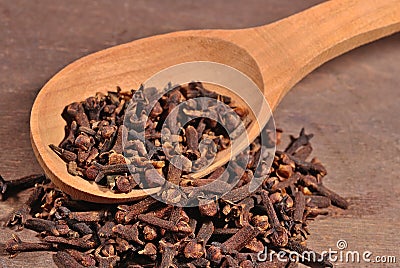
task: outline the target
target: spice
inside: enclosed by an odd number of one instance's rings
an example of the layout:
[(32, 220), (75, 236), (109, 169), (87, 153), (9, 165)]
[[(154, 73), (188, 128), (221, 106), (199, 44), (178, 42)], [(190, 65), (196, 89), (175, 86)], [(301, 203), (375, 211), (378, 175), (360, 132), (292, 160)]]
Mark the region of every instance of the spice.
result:
[(235, 234), (222, 244), (223, 247), (225, 247), (227, 252), (233, 252), (234, 250), (239, 251), (244, 247), (254, 238), (260, 233), (260, 230), (256, 227), (254, 227), (250, 225), (246, 225), (242, 228)]
[[(53, 258), (57, 267), (247, 267), (293, 267), (294, 263), (278, 261), (276, 253), (268, 251), (273, 257), (273, 261), (262, 261), (256, 256), (266, 247), (271, 250), (301, 253), (309, 249), (302, 245), (306, 242), (309, 231), (307, 227), (309, 220), (323, 214), (330, 213), (330, 204), (343, 205), (347, 201), (326, 188), (321, 181), (327, 172), (319, 161), (308, 162), (304, 153), (301, 158), (296, 158), (303, 148), (311, 148), (308, 138), (301, 138), (303, 142), (292, 143), (291, 148), (298, 148), (291, 154), (284, 152), (277, 152), (270, 170), (256, 171), (254, 165), (245, 168), (247, 173), (258, 174), (265, 172), (261, 186), (251, 193), (248, 178), (244, 178), (230, 191), (220, 198), (203, 199), (201, 193), (197, 191), (200, 207), (182, 207), (165, 204), (151, 197), (131, 203), (118, 205), (102, 205), (73, 200), (47, 181), (34, 187), (28, 200), (9, 217), (7, 225), (11, 227), (15, 225), (21, 226), (40, 232), (42, 243), (24, 243), (15, 235), (5, 245), (5, 249), (11, 254), (28, 251), (46, 250), (57, 251)], [(221, 176), (229, 167), (223, 166), (205, 178), (195, 179), (182, 177), (183, 170), (175, 169), (170, 176), (171, 181), (192, 185), (203, 185), (204, 181), (210, 182)], [(99, 134), (80, 126), (81, 131), (88, 135), (100, 135), (111, 138), (110, 129), (106, 128)], [(328, 261), (305, 260), (305, 264), (312, 267), (331, 266)], [(248, 153), (256, 158), (261, 158), (260, 147), (255, 140)], [(100, 116), (97, 105), (87, 116), (89, 121)], [(91, 140), (78, 142), (79, 146), (91, 146)], [(197, 94), (195, 89), (184, 93)], [(169, 101), (168, 108), (177, 104)], [(215, 189), (207, 193), (212, 196), (213, 192), (221, 189)], [(223, 183), (229, 180), (229, 176), (221, 181)], [(128, 179), (129, 175), (117, 175)], [(201, 119), (197, 128), (202, 128)], [(171, 170), (171, 165), (162, 169)], [(126, 165), (118, 162), (112, 165)], [(88, 105), (94, 104), (91, 98)], [(174, 98), (181, 98), (178, 93)], [(114, 107), (108, 107), (111, 112)], [(239, 169), (237, 165), (232, 169)]]
[(86, 266), (81, 265), (72, 255), (65, 251), (60, 251), (53, 255), (53, 259), (57, 267), (63, 267), (67, 268), (70, 267), (83, 268)]
[(343, 198), (334, 192), (330, 190), (320, 183), (318, 183), (314, 177), (308, 176), (303, 176), (301, 179), (305, 186), (311, 187), (314, 190), (319, 194), (327, 197), (331, 200), (332, 204), (341, 208), (346, 209), (347, 209), (349, 205), (347, 201)]
[(274, 208), (272, 203), (268, 195), (268, 191), (262, 190), (261, 194), (263, 207), (264, 207), (268, 217), (270, 220), (271, 227), (273, 228), (272, 233), (270, 239), (273, 245), (275, 246), (282, 247), (286, 246), (286, 245), (288, 241), (288, 233), (286, 229), (282, 226), (281, 225)]
[(92, 238), (94, 236), (91, 234), (84, 236), (81, 238), (67, 238), (51, 236), (46, 236), (44, 239), (45, 242), (50, 243), (64, 245), (69, 246), (83, 250), (86, 250), (95, 248), (97, 244)]
[(47, 232), (59, 237), (60, 233), (57, 229), (56, 223), (52, 221), (41, 219), (35, 218), (33, 219), (29, 219), (25, 222), (24, 226), (29, 229), (39, 232)]
[(202, 257), (205, 253), (205, 245), (207, 244), (213, 233), (214, 229), (213, 222), (209, 221), (204, 223), (203, 224), (199, 230), (195, 238), (191, 239), (186, 245), (183, 252), (186, 258), (198, 258)]
[(0, 176), (0, 200), (5, 201), (9, 192), (14, 192), (29, 188), (33, 186), (37, 183), (41, 183), (45, 181), (46, 177), (42, 174), (35, 174), (33, 175), (28, 176), (15, 180), (13, 180), (5, 181), (1, 175)]
[(74, 249), (67, 249), (64, 251), (68, 254), (77, 261), (77, 262), (85, 267), (94, 266), (96, 265), (96, 262), (94, 258), (90, 254), (84, 253)]
[(300, 132), (299, 137), (296, 138), (292, 136), (290, 136), (291, 142), (287, 147), (285, 150), (286, 153), (290, 155), (291, 155), (295, 154), (297, 150), (303, 146), (305, 146), (309, 145), (309, 142), (313, 136), (313, 134), (306, 135), (305, 133), (305, 129), (303, 127)]
[(127, 241), (131, 241), (136, 243), (140, 245), (144, 245), (145, 243), (139, 239), (139, 232), (138, 225), (137, 223), (133, 225), (123, 225), (119, 224), (112, 227), (112, 231), (119, 236)]
[(33, 190), (32, 188), (32, 192), (27, 201), (21, 205), (22, 206), (15, 210), (8, 216), (7, 222), (6, 220), (5, 226), (12, 226), (19, 225), (20, 227), (24, 225), (30, 212), (32, 208), (35, 204), (41, 198), (44, 193), (44, 189), (41, 185), (37, 185)]
[[(154, 102), (150, 101), (155, 93), (154, 90), (145, 90), (141, 89), (122, 92), (119, 87), (115, 93), (111, 91), (106, 94), (99, 93), (81, 102), (76, 102), (66, 106), (62, 115), (66, 122), (66, 135), (63, 141), (57, 146), (53, 144), (49, 145), (52, 150), (66, 162), (69, 173), (108, 187), (116, 193), (126, 193), (138, 187), (154, 187), (161, 186), (165, 183), (161, 176), (179, 187), (182, 176), (201, 169), (220, 151), (229, 147), (231, 141), (222, 124), (226, 125), (231, 131), (237, 129), (240, 122), (249, 123), (247, 108), (239, 106), (228, 97), (209, 91), (200, 82), (193, 82), (183, 86), (179, 86), (166, 93), (158, 100)], [(187, 118), (189, 123), (181, 126), (174, 117)], [(172, 199), (178, 202), (183, 198), (179, 196), (171, 197), (172, 192), (164, 195), (166, 199)], [(203, 139), (203, 146), (199, 146), (199, 138)], [(182, 104), (179, 112), (175, 108)], [(202, 118), (208, 116), (214, 120)], [(217, 123), (217, 117), (222, 123)], [(124, 137), (124, 129), (127, 133)], [(129, 177), (130, 172), (133, 176)]]
[(22, 242), (20, 238), (15, 234), (13, 234), (11, 239), (5, 243), (5, 250), (11, 254), (15, 255), (16, 254), (20, 252), (42, 251), (50, 250), (54, 249), (52, 245), (47, 243), (34, 243)]

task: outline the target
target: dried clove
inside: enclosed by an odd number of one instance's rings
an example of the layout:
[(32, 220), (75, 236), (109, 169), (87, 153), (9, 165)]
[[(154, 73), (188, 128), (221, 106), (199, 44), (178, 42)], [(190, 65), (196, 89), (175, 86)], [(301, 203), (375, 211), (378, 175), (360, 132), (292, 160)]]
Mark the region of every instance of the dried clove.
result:
[(294, 194), (294, 198), (295, 204), (293, 215), (293, 220), (295, 224), (294, 227), (297, 232), (300, 231), (303, 220), (304, 212), (306, 207), (306, 203), (304, 195), (301, 191), (299, 191)]
[(65, 251), (59, 251), (54, 255), (53, 256), (53, 260), (57, 267), (62, 268), (83, 268), (86, 266), (81, 265), (78, 261), (67, 252)]
[(36, 186), (32, 191), (32, 192), (27, 201), (19, 208), (15, 210), (9, 215), (5, 224), (5, 226), (12, 226), (19, 225), (20, 229), (25, 223), (30, 212), (32, 208), (35, 204), (40, 199), (44, 192), (44, 188), (41, 186)]
[(311, 195), (313, 196), (307, 196), (306, 200), (307, 206), (311, 207), (322, 208), (328, 208), (331, 204), (331, 199), (325, 196)]
[(81, 238), (67, 238), (52, 236), (46, 236), (44, 239), (45, 242), (50, 243), (65, 245), (71, 246), (79, 249), (83, 249), (85, 250), (92, 249), (96, 247), (97, 243), (90, 238), (94, 235), (91, 234), (84, 236)]
[(331, 200), (332, 204), (339, 207), (343, 209), (347, 209), (349, 205), (347, 201), (343, 198), (334, 192), (330, 190), (320, 183), (318, 183), (314, 177), (308, 176), (302, 176), (301, 179), (304, 184), (309, 187), (311, 187), (319, 194), (327, 197)]
[(196, 259), (202, 257), (205, 253), (205, 246), (213, 233), (214, 229), (213, 223), (210, 221), (203, 223), (196, 237), (196, 238), (190, 240), (186, 245), (183, 251), (184, 254), (186, 258), (194, 258)]
[(119, 224), (112, 227), (112, 231), (116, 234), (120, 236), (122, 238), (128, 241), (132, 241), (140, 245), (144, 245), (145, 243), (139, 239), (139, 234), (138, 225), (137, 223), (133, 225), (123, 225)]
[(46, 179), (45, 175), (41, 174), (36, 174), (28, 176), (19, 179), (7, 181), (6, 182), (0, 174), (0, 200), (2, 201), (6, 200), (9, 191), (10, 192), (14, 192), (23, 190), (32, 187), (37, 183), (43, 183)]
[(282, 227), (276, 214), (275, 210), (267, 192), (264, 190), (261, 191), (262, 203), (268, 216), (270, 220), (271, 227), (273, 228), (273, 232), (271, 235), (271, 240), (272, 244), (276, 246), (283, 247), (287, 244), (288, 240), (288, 236), (287, 231), (286, 229)]
[(254, 238), (260, 233), (260, 230), (256, 227), (254, 227), (250, 225), (245, 225), (244, 227), (239, 230), (239, 231), (226, 241), (223, 243), (223, 247), (225, 247), (228, 252), (237, 251), (239, 251), (244, 247)]
[(52, 234), (59, 237), (60, 233), (57, 229), (57, 225), (53, 221), (41, 219), (33, 218), (35, 219), (27, 219), (24, 226), (29, 229), (39, 232), (47, 232)]
[(6, 242), (5, 245), (5, 250), (9, 253), (14, 255), (20, 252), (42, 251), (47, 251), (52, 250), (54, 249), (52, 245), (48, 243), (36, 243), (22, 242), (20, 238), (15, 234), (12, 234), (12, 239)]
[(74, 220), (81, 222), (97, 222), (101, 221), (108, 216), (108, 211), (101, 210), (99, 211), (94, 211), (74, 212), (70, 212), (68, 215), (69, 219)]
[(300, 147), (305, 146), (306, 146), (314, 135), (312, 134), (308, 134), (310, 135), (305, 134), (305, 130), (303, 127), (301, 130), (298, 138), (296, 138), (292, 136), (290, 136), (291, 140), (291, 142), (284, 151), (288, 154), (294, 154)]
[(150, 209), (151, 206), (155, 205), (158, 201), (155, 199), (151, 197), (146, 197), (146, 198), (142, 200), (137, 203), (130, 206), (125, 205), (121, 205), (117, 208), (128, 213), (126, 215), (124, 220), (128, 223), (132, 220), (136, 218), (137, 216), (146, 212)]
[(178, 232), (191, 233), (192, 231), (187, 223), (185, 224), (184, 222), (180, 222), (180, 224), (175, 224), (174, 222), (161, 219), (151, 215), (141, 214), (139, 215), (138, 216), (138, 220), (139, 220), (150, 225), (154, 226), (173, 232)]
[[(276, 253), (272, 251), (273, 261), (262, 262), (257, 259), (257, 254), (267, 248), (273, 250), (294, 251), (299, 253), (307, 249), (304, 244), (309, 234), (308, 221), (320, 215), (326, 215), (330, 210), (331, 198), (341, 200), (323, 187), (322, 178), (327, 172), (317, 159), (306, 162), (311, 147), (310, 143), (300, 142), (301, 146), (292, 154), (277, 151), (270, 169), (266, 167), (256, 170), (254, 163), (263, 158), (257, 139), (249, 150), (239, 155), (236, 160), (238, 164), (231, 167), (223, 166), (204, 178), (192, 179), (179, 166), (180, 157), (176, 167), (165, 162), (162, 154), (157, 155), (157, 160), (150, 162), (141, 158), (146, 148), (157, 152), (159, 144), (153, 146), (140, 142), (131, 143), (132, 152), (136, 157), (128, 161), (135, 161), (144, 176), (147, 167), (154, 167), (159, 174), (164, 173), (169, 181), (176, 184), (174, 190), (183, 195), (198, 195), (199, 207), (184, 207), (163, 204), (152, 197), (126, 204), (107, 206), (74, 200), (47, 181), (35, 186), (30, 197), (8, 220), (8, 226), (21, 225), (41, 233), (41, 243), (24, 243), (16, 237), (6, 243), (8, 253), (15, 254), (24, 251), (46, 250), (57, 251), (53, 258), (57, 266), (62, 267), (252, 267), (294, 267), (294, 263), (278, 261)], [(93, 149), (92, 140), (84, 137), (76, 144), (75, 140), (79, 135), (90, 136), (98, 143), (103, 143), (110, 148), (114, 145), (117, 128), (113, 127), (123, 113), (115, 111), (126, 105), (117, 98), (126, 98), (121, 93), (98, 96), (96, 100), (102, 109), (96, 122), (97, 113), (88, 114), (90, 129), (81, 125), (74, 130), (72, 143), (62, 149), (82, 155)], [(124, 187), (136, 187), (132, 181), (134, 174), (109, 174), (107, 169), (119, 167), (126, 172), (127, 163), (120, 153), (110, 152), (99, 153), (95, 158), (96, 162), (85, 163), (86, 167), (75, 161), (68, 162), (69, 167), (95, 180), (102, 171), (101, 176), (113, 181), (115, 191), (123, 192)], [(220, 140), (218, 136), (209, 132), (210, 122), (201, 118), (197, 124), (188, 124), (194, 128), (183, 128), (181, 135), (170, 135), (170, 139), (182, 142), (186, 146), (191, 132), (196, 131), (197, 135), (206, 133), (215, 140)], [(173, 103), (166, 98), (160, 102), (159, 110), (151, 114), (158, 120), (164, 117), (164, 110), (176, 106), (185, 93), (173, 95)], [(217, 200), (214, 193), (224, 191), (238, 171), (246, 173), (230, 191)], [(249, 185), (254, 176), (261, 176), (262, 185), (251, 191)], [(245, 153), (249, 153), (252, 162), (248, 165), (240, 165)], [(309, 260), (305, 265), (316, 266), (329, 265), (324, 262), (316, 263)], [(148, 135), (154, 140), (161, 139), (153, 129)], [(215, 189), (207, 185), (217, 180)], [(198, 191), (197, 186), (203, 186), (207, 191)], [(81, 153), (72, 148), (79, 144)], [(108, 104), (104, 105), (104, 98), (110, 98)], [(192, 109), (193, 103), (189, 103), (185, 108)], [(74, 118), (69, 124), (69, 128), (73, 127)], [(166, 190), (161, 190), (160, 195), (166, 194)], [(193, 141), (191, 151), (196, 147)]]
[[(133, 166), (138, 167), (137, 174), (143, 171), (149, 173), (148, 166), (157, 162), (157, 172), (171, 182), (178, 186), (182, 175), (187, 175), (192, 169), (197, 170), (206, 164), (220, 151), (229, 147), (230, 139), (225, 129), (214, 120), (207, 120), (205, 114), (213, 114), (218, 117), (218, 112), (222, 111), (221, 115), (228, 128), (235, 128), (241, 120), (248, 122), (248, 109), (235, 103), (230, 98), (205, 89), (202, 83), (196, 82), (194, 87), (192, 82), (185, 86), (178, 86), (165, 93), (160, 100), (150, 101), (158, 93), (163, 90), (142, 88), (125, 92), (118, 88), (116, 92), (110, 91), (106, 94), (99, 93), (81, 102), (74, 102), (65, 107), (62, 115), (66, 122), (66, 136), (59, 146), (50, 145), (51, 149), (67, 163), (69, 173), (107, 186), (116, 193), (125, 193), (135, 189), (136, 185), (130, 186), (125, 179), (120, 177), (103, 179), (109, 175), (124, 175), (130, 171), (121, 162), (127, 162), (132, 163), (131, 172), (137, 172)], [(171, 112), (177, 113), (181, 117), (174, 108), (185, 101), (183, 114), (191, 119), (186, 126), (179, 126)], [(215, 138), (207, 140), (207, 146), (199, 147), (199, 138), (205, 136)], [(155, 182), (153, 177), (153, 181), (144, 186), (151, 187), (162, 186)], [(133, 129), (125, 128), (124, 122), (131, 122)], [(165, 138), (163, 149), (168, 147), (168, 151), (161, 149), (161, 138)], [(131, 100), (134, 108), (132, 111), (126, 108), (133, 106), (125, 105)], [(208, 97), (207, 101), (199, 100), (194, 97)], [(232, 111), (226, 111), (223, 101)], [(117, 164), (113, 156), (120, 156)], [(192, 168), (192, 160), (197, 162)], [(145, 181), (151, 178), (146, 174)], [(126, 158), (122, 157), (123, 149), (125, 154)], [(181, 162), (175, 169), (176, 162)], [(147, 117), (143, 112), (149, 112)], [(126, 141), (124, 148), (122, 144)], [(182, 133), (177, 132), (182, 129)]]
[(64, 251), (69, 254), (72, 258), (74, 258), (77, 262), (85, 267), (95, 266), (96, 264), (95, 258), (90, 255), (91, 254), (84, 253), (74, 249), (65, 249)]

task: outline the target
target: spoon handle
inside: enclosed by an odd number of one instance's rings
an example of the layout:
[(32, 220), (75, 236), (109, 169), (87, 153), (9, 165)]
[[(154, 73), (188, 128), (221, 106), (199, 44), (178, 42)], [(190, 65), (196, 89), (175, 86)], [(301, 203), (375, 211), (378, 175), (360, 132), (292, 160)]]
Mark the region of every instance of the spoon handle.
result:
[[(254, 55), (259, 64), (263, 76), (267, 78), (270, 68), (278, 68), (279, 72), (274, 72), (276, 81), (281, 77), (285, 77), (291, 81), (281, 81), (276, 83), (284, 83), (281, 88), (279, 84), (275, 88), (270, 84), (276, 91), (271, 93), (279, 94), (274, 99), (279, 103), (290, 88), (309, 73), (324, 63), (342, 54), (362, 45), (400, 31), (400, 0), (333, 0), (273, 24), (259, 27), (254, 29), (266, 44), (264, 51), (260, 51), (258, 55)], [(279, 53), (279, 57), (275, 55), (268, 57), (269, 52)], [(282, 42), (270, 42), (278, 37)], [(264, 59), (268, 62), (258, 62)]]
[(227, 39), (246, 49), (256, 60), (263, 76), (264, 92), (272, 108), (276, 107), (285, 94), (299, 81), (312, 71), (324, 63), (342, 54), (362, 45), (400, 31), (400, 0), (331, 0), (323, 3), (287, 18), (268, 25), (241, 30), (233, 31), (226, 35)]

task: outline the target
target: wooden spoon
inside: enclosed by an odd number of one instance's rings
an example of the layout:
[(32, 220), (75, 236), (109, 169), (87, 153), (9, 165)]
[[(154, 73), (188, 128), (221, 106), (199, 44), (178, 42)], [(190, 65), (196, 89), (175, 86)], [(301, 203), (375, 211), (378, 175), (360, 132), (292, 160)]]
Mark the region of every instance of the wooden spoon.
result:
[[(333, 58), (362, 45), (394, 33), (400, 30), (400, 0), (332, 0), (287, 18), (265, 26), (236, 30), (209, 30), (176, 32), (142, 39), (107, 49), (82, 58), (70, 64), (48, 81), (39, 93), (32, 108), (31, 119), (31, 138), (36, 157), (48, 177), (61, 189), (77, 199), (103, 203), (115, 203), (141, 199), (149, 193), (142, 190), (135, 190), (127, 194), (117, 194), (82, 179), (68, 174), (64, 162), (49, 149), (48, 144), (57, 144), (63, 139), (65, 122), (61, 117), (62, 110), (69, 103), (83, 100), (99, 91), (106, 91), (114, 88), (118, 85), (125, 89), (136, 88), (148, 78), (160, 70), (179, 63), (194, 61), (209, 61), (226, 64), (239, 70), (251, 78), (262, 91), (273, 110), (287, 92), (300, 80), (317, 67)], [(259, 128), (248, 131), (251, 141), (259, 134)], [(218, 156), (215, 167), (228, 161), (223, 157)], [(160, 191), (156, 187), (153, 192)]]

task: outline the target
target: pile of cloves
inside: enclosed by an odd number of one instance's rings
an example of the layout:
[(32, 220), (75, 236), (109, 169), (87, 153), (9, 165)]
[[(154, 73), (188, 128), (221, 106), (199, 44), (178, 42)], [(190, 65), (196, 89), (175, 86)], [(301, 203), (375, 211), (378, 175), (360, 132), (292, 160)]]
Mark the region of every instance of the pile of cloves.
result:
[[(234, 189), (212, 202), (201, 204), (197, 207), (182, 207), (166, 204), (151, 197), (128, 204), (107, 206), (73, 200), (67, 195), (56, 188), (42, 176), (40, 182), (36, 181), (30, 198), (8, 218), (5, 225), (23, 227), (37, 231), (42, 243), (32, 243), (21, 241), (16, 234), (3, 245), (8, 252), (13, 255), (26, 251), (55, 251), (53, 258), (58, 267), (190, 267), (296, 267), (296, 263), (287, 258), (291, 252), (301, 253), (310, 250), (304, 245), (309, 234), (308, 221), (322, 214), (328, 214), (331, 204), (345, 209), (348, 205), (347, 201), (324, 186), (322, 181), (327, 172), (322, 163), (316, 159), (308, 160), (312, 150), (310, 142), (312, 135), (307, 135), (303, 129), (298, 137), (293, 139), (285, 150), (276, 152), (272, 166), (263, 176), (264, 180), (261, 186), (250, 194), (246, 174)], [(324, 257), (313, 260), (298, 260), (313, 267), (332, 267)], [(264, 252), (266, 246), (272, 259), (260, 259), (260, 252)], [(279, 260), (274, 252), (281, 251), (286, 252), (286, 261)], [(222, 167), (213, 172), (209, 177), (217, 176), (227, 167)], [(12, 189), (15, 181), (7, 184), (6, 190)], [(250, 147), (258, 148), (258, 138)], [(255, 149), (251, 152), (256, 156), (261, 157)], [(280, 130), (274, 138), (279, 142)], [(203, 183), (193, 179), (192, 184)], [(249, 168), (249, 172), (258, 172)]]
[[(110, 188), (116, 193), (126, 193), (140, 186), (148, 188), (162, 186), (163, 180), (159, 179), (158, 174), (171, 181), (175, 180), (171, 176), (180, 177), (199, 170), (206, 166), (213, 160), (217, 153), (229, 147), (233, 138), (241, 133), (250, 122), (248, 109), (235, 103), (231, 98), (206, 89), (201, 82), (192, 82), (185, 85), (174, 86), (170, 84), (162, 90), (151, 88), (132, 90), (124, 93), (119, 87), (116, 92), (100, 93), (81, 102), (75, 102), (65, 107), (62, 115), (67, 124), (65, 128), (65, 139), (57, 146), (51, 143), (50, 148), (66, 162), (69, 173)], [(175, 175), (171, 170), (170, 160), (174, 160), (182, 167), (179, 175)], [(203, 141), (203, 145), (199, 147), (199, 140)], [(162, 96), (158, 99), (153, 100), (154, 96)], [(135, 167), (134, 171), (127, 166)]]

